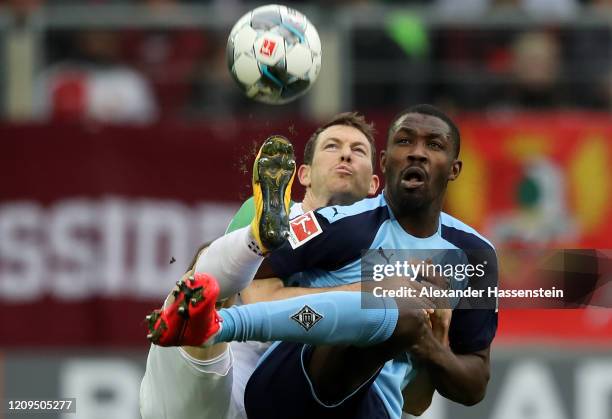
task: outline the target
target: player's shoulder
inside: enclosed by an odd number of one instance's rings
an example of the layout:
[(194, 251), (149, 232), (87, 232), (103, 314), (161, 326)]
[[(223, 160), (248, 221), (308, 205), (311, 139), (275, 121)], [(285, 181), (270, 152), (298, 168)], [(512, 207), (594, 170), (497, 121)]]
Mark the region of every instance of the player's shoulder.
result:
[(389, 214), (386, 203), (382, 194), (377, 195), (377, 196), (360, 200), (351, 205), (341, 206), (343, 205), (337, 205), (320, 208), (316, 212), (330, 223), (334, 223), (349, 217), (355, 217), (372, 215), (372, 213), (379, 213), (384, 216)]
[(491, 241), (472, 227), (458, 219), (442, 211), (441, 216), (441, 232), (442, 238), (460, 248), (465, 249), (490, 249), (495, 250), (495, 248)]

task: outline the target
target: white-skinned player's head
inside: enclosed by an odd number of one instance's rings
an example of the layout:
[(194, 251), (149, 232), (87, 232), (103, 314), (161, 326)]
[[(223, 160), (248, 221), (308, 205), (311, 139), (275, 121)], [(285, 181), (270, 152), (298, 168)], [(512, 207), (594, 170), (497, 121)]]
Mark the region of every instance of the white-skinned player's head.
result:
[(329, 121), (314, 132), (306, 144), (304, 152), (304, 163), (298, 168), (298, 177), (300, 182), (306, 189), (306, 197), (330, 205), (334, 204), (347, 205), (373, 194), (377, 191), (379, 184), (379, 177), (373, 173), (377, 161), (373, 125), (367, 122), (363, 116), (353, 112), (337, 114)]

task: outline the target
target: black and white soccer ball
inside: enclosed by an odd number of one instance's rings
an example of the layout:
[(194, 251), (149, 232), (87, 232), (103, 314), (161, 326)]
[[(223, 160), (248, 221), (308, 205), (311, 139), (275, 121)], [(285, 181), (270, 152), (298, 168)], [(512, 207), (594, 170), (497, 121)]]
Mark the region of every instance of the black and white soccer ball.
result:
[(227, 43), (227, 58), (229, 70), (239, 86), (248, 97), (267, 104), (285, 104), (304, 94), (313, 84), (317, 78), (321, 67), (321, 43), (317, 30), (305, 16), (296, 10), (280, 5), (266, 5), (252, 10), (239, 19), (232, 29)]

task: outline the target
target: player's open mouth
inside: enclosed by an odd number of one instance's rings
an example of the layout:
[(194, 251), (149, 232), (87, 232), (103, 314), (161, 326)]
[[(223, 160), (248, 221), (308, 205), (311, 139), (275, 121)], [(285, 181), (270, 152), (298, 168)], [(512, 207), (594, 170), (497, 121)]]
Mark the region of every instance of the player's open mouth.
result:
[(407, 189), (413, 189), (418, 188), (424, 185), (427, 176), (424, 170), (418, 167), (410, 167), (404, 171), (401, 181), (402, 186)]

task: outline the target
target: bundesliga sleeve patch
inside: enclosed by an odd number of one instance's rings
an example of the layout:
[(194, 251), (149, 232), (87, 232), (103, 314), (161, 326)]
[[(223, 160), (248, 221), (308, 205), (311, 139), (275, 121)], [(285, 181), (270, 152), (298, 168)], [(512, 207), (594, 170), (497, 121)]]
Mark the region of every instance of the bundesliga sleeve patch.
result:
[(310, 211), (290, 221), (290, 233), (288, 240), (292, 248), (295, 249), (322, 233), (322, 229), (318, 221), (315, 216), (313, 211)]

